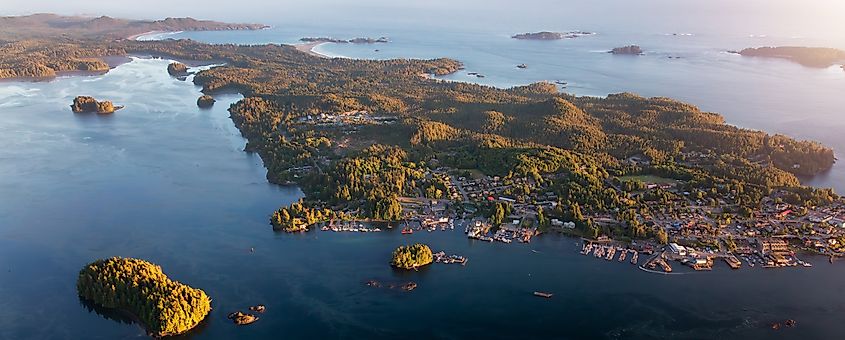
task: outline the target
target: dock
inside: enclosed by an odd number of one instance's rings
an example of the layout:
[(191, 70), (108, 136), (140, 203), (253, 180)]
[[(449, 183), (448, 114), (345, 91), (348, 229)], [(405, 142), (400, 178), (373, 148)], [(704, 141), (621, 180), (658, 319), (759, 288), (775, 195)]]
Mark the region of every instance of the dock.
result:
[(723, 259), (730, 267), (730, 268), (735, 270), (741, 268), (741, 261), (734, 256), (732, 255), (730, 256), (724, 257)]

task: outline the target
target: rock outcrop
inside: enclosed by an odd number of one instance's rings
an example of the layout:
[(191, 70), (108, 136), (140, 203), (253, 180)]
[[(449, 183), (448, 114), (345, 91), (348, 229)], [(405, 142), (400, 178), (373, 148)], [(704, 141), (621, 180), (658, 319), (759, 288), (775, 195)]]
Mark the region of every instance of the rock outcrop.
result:
[(212, 96), (206, 95), (201, 95), (197, 100), (197, 106), (201, 108), (209, 108), (213, 106), (216, 101)]
[(187, 66), (185, 64), (178, 62), (173, 62), (169, 64), (167, 68), (168, 72), (171, 76), (184, 76), (188, 74)]
[(71, 108), (74, 113), (90, 113), (109, 114), (123, 108), (123, 106), (116, 106), (110, 101), (98, 101), (94, 98), (89, 96), (77, 96), (74, 100)]
[(231, 313), (228, 315), (228, 319), (232, 320), (235, 324), (240, 325), (247, 325), (253, 323), (259, 319), (257, 316), (250, 314), (243, 313), (239, 311), (237, 312)]

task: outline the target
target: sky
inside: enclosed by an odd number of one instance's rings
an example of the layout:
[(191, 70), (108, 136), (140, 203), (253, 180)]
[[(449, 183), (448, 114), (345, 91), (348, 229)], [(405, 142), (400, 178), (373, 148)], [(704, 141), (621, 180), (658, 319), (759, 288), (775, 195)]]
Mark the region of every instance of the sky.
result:
[(743, 34), (772, 34), (791, 35), (838, 34), (845, 31), (845, 1), (841, 0), (426, 0), (422, 1), (396, 0), (278, 0), (274, 1), (258, 0), (215, 1), (212, 6), (210, 0), (0, 0), (0, 15), (17, 15), (44, 12), (72, 15), (98, 16), (103, 15), (126, 18), (151, 19), (186, 16), (223, 21), (254, 22), (276, 25), (315, 24), (326, 21), (342, 22), (347, 24), (429, 26), (434, 28), (467, 27), (481, 29), (506, 26), (510, 29), (534, 30), (549, 26), (560, 27), (562, 22), (573, 28), (594, 29), (606, 29), (646, 28), (651, 30), (676, 32), (684, 28), (702, 30), (733, 31)]

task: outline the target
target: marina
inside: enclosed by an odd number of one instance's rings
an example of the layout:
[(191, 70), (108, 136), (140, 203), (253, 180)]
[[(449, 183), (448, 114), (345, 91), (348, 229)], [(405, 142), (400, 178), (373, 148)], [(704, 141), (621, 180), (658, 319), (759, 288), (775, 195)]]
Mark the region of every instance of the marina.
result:
[(433, 254), (434, 261), (435, 263), (450, 264), (459, 264), (463, 266), (467, 265), (468, 259), (463, 256), (457, 255), (447, 255), (445, 252), (441, 251)]
[(328, 224), (321, 227), (320, 230), (322, 231), (339, 232), (358, 232), (362, 233), (375, 232), (381, 232), (383, 229), (376, 227), (368, 227), (361, 223), (357, 223), (353, 221), (339, 224), (335, 224), (333, 221)]
[[(592, 252), (594, 257), (599, 258), (603, 258), (608, 261), (610, 261), (616, 258), (618, 262), (625, 262), (630, 253), (630, 264), (637, 265), (640, 252), (634, 249), (629, 249), (624, 247), (590, 242), (586, 241), (582, 243), (580, 254), (587, 256)], [(618, 259), (616, 256), (618, 253)]]

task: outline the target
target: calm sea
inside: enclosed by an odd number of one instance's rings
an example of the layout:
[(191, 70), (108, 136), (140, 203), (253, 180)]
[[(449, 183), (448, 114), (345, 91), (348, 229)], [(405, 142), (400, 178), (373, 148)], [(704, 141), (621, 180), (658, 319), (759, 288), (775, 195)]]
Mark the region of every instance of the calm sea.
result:
[[(112, 339), (144, 337), (142, 329), (111, 313), (91, 310), (77, 299), (74, 283), (79, 269), (94, 259), (118, 255), (144, 258), (160, 264), (172, 278), (205, 290), (214, 298), (212, 315), (189, 338), (205, 339), (258, 338), (486, 338), (625, 339), (792, 338), (837, 339), (845, 329), (840, 319), (845, 315), (845, 265), (807, 256), (815, 267), (778, 270), (747, 268), (734, 272), (719, 262), (713, 272), (658, 275), (642, 272), (629, 264), (581, 256), (577, 240), (543, 235), (530, 244), (491, 244), (468, 241), (459, 230), (401, 235), (396, 231), (358, 235), (315, 232), (299, 235), (274, 234), (267, 224), (267, 213), (302, 196), (298, 189), (267, 184), (259, 157), (242, 152), (244, 142), (228, 117), (226, 107), (240, 96), (220, 96), (213, 110), (196, 109), (199, 88), (166, 75), (167, 60), (136, 59), (102, 76), (60, 78), (46, 83), (0, 82), (0, 253), (0, 339)], [(812, 69), (777, 60), (745, 59), (723, 51), (742, 47), (804, 41), (795, 37), (720, 36), (705, 30), (671, 30), (629, 33), (580, 25), (452, 30), (396, 26), (362, 28), (353, 21), (333, 26), (314, 25), (254, 32), (207, 32), (176, 35), (211, 42), (294, 42), (302, 36), (388, 36), (393, 42), (383, 45), (323, 45), (320, 52), (357, 58), (450, 57), (466, 62), (468, 72), (484, 73), (483, 83), (504, 87), (544, 80), (563, 80), (570, 84), (566, 91), (586, 96), (625, 91), (677, 98), (723, 114), (730, 123), (819, 141), (845, 151), (845, 139), (839, 131), (845, 123), (838, 111), (844, 105), (845, 73), (837, 69)], [(434, 265), (415, 273), (394, 272), (387, 263), (392, 248), (408, 242), (427, 242), (435, 249), (470, 257), (467, 266)], [(75, 95), (92, 95), (127, 107), (110, 116), (72, 114), (68, 106)], [(545, 42), (512, 40), (510, 34), (543, 29), (596, 31), (598, 35), (572, 40)], [(228, 313), (261, 303), (268, 309), (254, 325), (238, 328), (225, 319)], [(807, 182), (845, 190), (845, 168), (838, 166), (828, 174)], [(369, 288), (364, 283), (372, 278), (386, 283), (417, 282), (420, 287), (411, 293)], [(610, 56), (603, 51), (632, 42), (641, 45), (648, 53), (640, 57)], [(774, 332), (770, 323), (795, 318), (798, 327)], [(531, 296), (538, 289), (556, 294), (549, 300)], [(479, 81), (462, 73), (448, 77), (455, 80)], [(530, 66), (522, 71), (514, 67), (522, 62)]]

